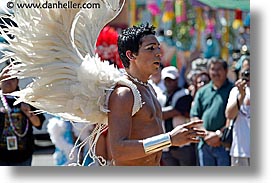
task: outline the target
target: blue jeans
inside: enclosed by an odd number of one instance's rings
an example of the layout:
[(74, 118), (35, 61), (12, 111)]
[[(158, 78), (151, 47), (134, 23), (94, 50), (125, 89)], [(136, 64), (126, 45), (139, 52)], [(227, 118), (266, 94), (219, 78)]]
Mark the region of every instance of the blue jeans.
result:
[(227, 152), (223, 146), (215, 147), (210, 146), (205, 143), (204, 143), (200, 149), (198, 149), (198, 153), (200, 166), (230, 166), (230, 157), (229, 152), (228, 150)]
[(0, 166), (31, 166), (32, 161), (32, 157), (31, 157), (26, 160), (22, 162), (11, 162), (1, 161), (0, 159)]

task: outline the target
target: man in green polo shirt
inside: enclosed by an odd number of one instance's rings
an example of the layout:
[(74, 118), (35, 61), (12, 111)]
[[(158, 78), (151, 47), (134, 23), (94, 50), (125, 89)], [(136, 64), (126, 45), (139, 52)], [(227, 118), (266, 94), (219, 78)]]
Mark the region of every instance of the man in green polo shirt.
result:
[(222, 129), (226, 124), (225, 110), (230, 91), (234, 85), (227, 78), (228, 67), (226, 62), (220, 59), (213, 59), (215, 58), (209, 60), (208, 67), (208, 71), (211, 78), (211, 82), (206, 85), (199, 90), (196, 94), (193, 105), (190, 112), (191, 120), (198, 119), (203, 119), (203, 126), (207, 132), (207, 136), (203, 139), (202, 138), (198, 146), (198, 155), (200, 166), (230, 166), (230, 159), (229, 152), (221, 145), (220, 138), (222, 133)]

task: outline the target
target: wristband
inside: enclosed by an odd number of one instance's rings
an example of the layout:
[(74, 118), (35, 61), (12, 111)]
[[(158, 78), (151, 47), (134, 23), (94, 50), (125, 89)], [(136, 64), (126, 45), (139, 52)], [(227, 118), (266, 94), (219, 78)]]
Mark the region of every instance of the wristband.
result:
[(172, 145), (170, 135), (167, 133), (163, 134), (162, 134), (145, 139), (141, 142), (143, 142), (143, 146), (144, 148), (145, 154), (150, 154), (161, 150)]
[(223, 134), (220, 130), (216, 130), (216, 132), (215, 132), (218, 137), (220, 138), (224, 135)]

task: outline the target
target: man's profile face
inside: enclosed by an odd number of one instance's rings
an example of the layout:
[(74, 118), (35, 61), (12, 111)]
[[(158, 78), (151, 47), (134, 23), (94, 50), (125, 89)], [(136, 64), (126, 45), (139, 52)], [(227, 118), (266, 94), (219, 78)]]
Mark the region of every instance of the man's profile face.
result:
[(150, 73), (150, 75), (155, 73), (158, 72), (159, 66), (160, 68), (161, 58), (160, 45), (158, 41), (154, 35), (147, 35), (142, 38), (142, 44), (140, 45), (138, 55), (135, 55), (137, 61), (137, 65), (142, 71)]

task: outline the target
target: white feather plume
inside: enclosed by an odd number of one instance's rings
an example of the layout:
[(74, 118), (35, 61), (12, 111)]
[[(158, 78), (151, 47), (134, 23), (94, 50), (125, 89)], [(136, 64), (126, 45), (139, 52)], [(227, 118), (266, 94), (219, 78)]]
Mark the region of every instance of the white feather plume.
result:
[[(117, 0), (75, 0), (72, 2), (81, 4), (88, 3), (98, 4), (100, 8), (84, 9), (57, 9), (33, 8), (29, 9), (25, 8), (20, 9), (15, 6), (13, 20), (17, 23), (18, 27), (12, 27), (7, 25), (8, 29), (3, 29), (1, 32), (5, 39), (9, 42), (8, 46), (9, 52), (5, 52), (5, 57), (1, 60), (12, 58), (21, 63), (12, 67), (16, 73), (11, 75), (21, 78), (32, 77), (34, 81), (24, 89), (12, 94), (19, 97), (17, 102), (26, 102), (43, 111), (57, 115), (72, 121), (107, 124), (106, 106), (104, 108), (107, 90), (111, 90), (114, 85), (121, 80), (121, 73), (107, 62), (102, 62), (95, 53), (95, 46), (96, 40), (102, 28), (119, 14), (124, 4)], [(16, 0), (14, 4), (33, 3), (43, 3), (43, 0)], [(16, 37), (11, 40), (5, 33), (7, 31)], [(57, 0), (50, 0), (49, 3), (57, 2)], [(66, 3), (68, 0), (60, 0), (58, 1)], [(141, 102), (135, 105), (142, 106)]]

